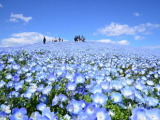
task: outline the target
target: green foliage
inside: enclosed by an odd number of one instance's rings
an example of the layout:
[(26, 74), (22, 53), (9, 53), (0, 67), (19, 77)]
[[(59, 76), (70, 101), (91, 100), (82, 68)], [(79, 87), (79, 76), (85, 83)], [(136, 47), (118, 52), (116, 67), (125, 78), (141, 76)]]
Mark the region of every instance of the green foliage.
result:
[(131, 110), (127, 109), (124, 109), (117, 104), (112, 103), (112, 101), (110, 100), (108, 100), (106, 105), (105, 106), (106, 109), (108, 110), (112, 110), (114, 114), (112, 117), (111, 115), (112, 119), (113, 120), (128, 120), (129, 118), (130, 115), (131, 117)]

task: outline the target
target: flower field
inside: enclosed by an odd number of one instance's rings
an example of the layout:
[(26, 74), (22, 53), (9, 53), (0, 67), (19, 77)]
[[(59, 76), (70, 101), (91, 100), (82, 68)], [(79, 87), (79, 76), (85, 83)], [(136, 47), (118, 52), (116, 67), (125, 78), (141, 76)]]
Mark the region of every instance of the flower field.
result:
[(5, 48), (0, 48), (0, 120), (160, 120), (160, 53), (145, 49), (132, 48), (125, 46), (95, 42), (76, 43), (72, 42), (57, 42), (59, 43), (35, 44), (21, 47)]

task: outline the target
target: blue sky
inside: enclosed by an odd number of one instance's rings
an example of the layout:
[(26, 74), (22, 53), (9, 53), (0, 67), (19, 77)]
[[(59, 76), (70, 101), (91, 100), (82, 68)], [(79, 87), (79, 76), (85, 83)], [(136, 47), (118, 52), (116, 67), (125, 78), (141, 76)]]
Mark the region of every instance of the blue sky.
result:
[(160, 13), (159, 15), (160, 7), (160, 0), (0, 0), (0, 46), (13, 46), (21, 44), (28, 44), (42, 41), (44, 35), (46, 36), (48, 41), (54, 38), (60, 37), (64, 39), (73, 41), (74, 35), (83, 35), (86, 37), (86, 41), (92, 40), (117, 44), (125, 45), (129, 45), (135, 47), (146, 47), (156, 49), (160, 48)]

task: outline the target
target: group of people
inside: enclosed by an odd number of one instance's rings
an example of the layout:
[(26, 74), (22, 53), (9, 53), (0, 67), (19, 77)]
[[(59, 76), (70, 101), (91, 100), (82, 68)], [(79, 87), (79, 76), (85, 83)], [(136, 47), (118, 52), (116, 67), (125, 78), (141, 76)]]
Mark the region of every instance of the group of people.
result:
[[(75, 36), (74, 39), (75, 42), (81, 42), (79, 41), (85, 42), (85, 38), (82, 34), (81, 36), (79, 35), (77, 36)], [(52, 42), (63, 42), (63, 39), (59, 37), (58, 39), (56, 38), (52, 39), (51, 43)], [(43, 44), (46, 44), (46, 37), (44, 36), (43, 40)]]
[(80, 36), (75, 36), (74, 39), (75, 42), (81, 42), (79, 41), (85, 42), (85, 38), (82, 34), (82, 36), (78, 35)]
[(52, 42), (63, 42), (63, 39), (59, 37), (58, 39), (56, 38), (52, 39)]
[[(52, 42), (63, 42), (63, 39), (59, 37), (58, 39), (56, 38), (52, 39)], [(43, 44), (46, 44), (46, 37), (44, 36), (43, 40)]]

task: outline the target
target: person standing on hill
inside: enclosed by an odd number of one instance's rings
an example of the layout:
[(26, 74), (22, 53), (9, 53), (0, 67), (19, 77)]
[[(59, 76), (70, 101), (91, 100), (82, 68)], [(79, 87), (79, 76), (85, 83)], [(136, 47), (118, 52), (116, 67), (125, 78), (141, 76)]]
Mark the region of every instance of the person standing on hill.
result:
[(44, 35), (43, 44), (47, 43), (46, 42), (46, 39)]

